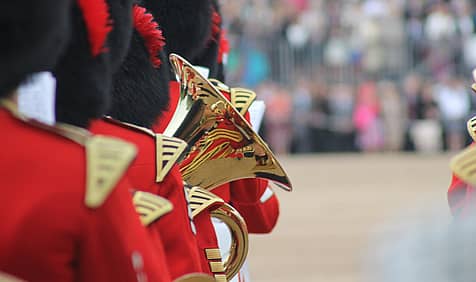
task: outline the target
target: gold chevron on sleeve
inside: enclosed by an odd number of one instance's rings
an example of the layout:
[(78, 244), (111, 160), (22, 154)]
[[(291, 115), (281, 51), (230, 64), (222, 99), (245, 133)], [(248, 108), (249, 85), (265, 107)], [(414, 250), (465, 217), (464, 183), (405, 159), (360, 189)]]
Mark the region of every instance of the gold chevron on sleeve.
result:
[(231, 98), (231, 102), (239, 112), (241, 115), (245, 115), (252, 103), (256, 98), (256, 93), (251, 90), (243, 88), (231, 88), (230, 90)]
[(187, 147), (187, 143), (180, 139), (172, 137), (168, 137), (160, 134), (156, 134), (156, 170), (157, 168), (156, 177), (156, 182), (161, 182), (171, 169), (176, 162), (180, 160), (184, 153)]
[(464, 150), (460, 153), (451, 159), (450, 166), (451, 170), (462, 180), (467, 183), (472, 185), (476, 185), (476, 147), (472, 146)]
[(472, 137), (473, 141), (476, 141), (476, 116), (473, 117), (467, 121), (467, 129), (470, 136)]
[[(187, 274), (176, 279), (174, 282), (222, 282), (215, 279), (211, 276), (201, 273), (194, 273), (190, 274)], [(225, 280), (224, 280), (225, 282), (227, 281)]]
[(86, 152), (86, 163), (87, 167), (86, 171), (87, 175), (85, 205), (91, 208), (96, 208), (102, 205), (125, 172), (136, 155), (136, 150), (135, 146), (121, 140), (103, 136), (97, 135), (89, 138), (85, 144)]
[(138, 191), (134, 193), (133, 199), (133, 203), (137, 213), (139, 214), (141, 222), (144, 226), (148, 226), (163, 216), (167, 214), (173, 210), (173, 206), (171, 202), (164, 198), (150, 193)]
[(190, 207), (192, 211), (192, 218), (193, 218), (211, 206), (215, 204), (224, 204), (224, 200), (212, 193), (195, 186), (196, 187), (189, 188), (188, 193), (187, 192), (189, 199)]
[(256, 98), (256, 93), (251, 90), (243, 88), (231, 88), (217, 79), (211, 79), (209, 80), (219, 91), (229, 93), (232, 105), (236, 108), (241, 115), (244, 115), (248, 110), (251, 105)]

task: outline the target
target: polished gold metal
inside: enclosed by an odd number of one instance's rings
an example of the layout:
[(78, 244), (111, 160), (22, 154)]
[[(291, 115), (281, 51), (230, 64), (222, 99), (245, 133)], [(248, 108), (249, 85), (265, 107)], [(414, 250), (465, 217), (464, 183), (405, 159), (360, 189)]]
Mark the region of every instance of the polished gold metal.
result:
[(169, 137), (157, 133), (155, 137), (156, 141), (156, 154), (157, 152), (156, 161), (157, 172), (156, 175), (156, 182), (162, 182), (165, 177), (176, 163), (182, 159), (187, 148), (187, 143), (179, 138)]
[(257, 96), (255, 92), (249, 89), (237, 87), (230, 87), (220, 81), (216, 79), (209, 79), (210, 82), (219, 90), (223, 93), (228, 93), (226, 94), (230, 97), (230, 101), (234, 107), (238, 110), (243, 117), (253, 102), (254, 102)]
[(136, 211), (139, 215), (141, 222), (144, 226), (148, 226), (163, 216), (169, 213), (173, 210), (173, 206), (171, 202), (164, 198), (150, 193), (140, 191), (136, 191), (133, 196), (133, 203)]
[(217, 280), (210, 276), (205, 274), (199, 273), (194, 273), (190, 274), (187, 274), (183, 276), (178, 278), (179, 279), (174, 280), (174, 282), (217, 282)]
[(208, 260), (215, 260), (222, 259), (220, 249), (206, 249), (206, 256)]
[(224, 281), (224, 282), (228, 281), (226, 274), (223, 274), (226, 272), (224, 264), (221, 255), (220, 249), (207, 249), (205, 250), (207, 257), (207, 259), (209, 262), (210, 271), (214, 274), (215, 280), (216, 281)]
[(476, 185), (476, 146), (472, 146), (467, 148), (457, 155), (451, 159), (450, 163), (450, 167), (453, 172), (462, 180), (467, 183), (471, 185)]
[[(241, 215), (232, 206), (227, 204), (220, 198), (214, 194), (205, 190), (195, 186), (195, 187), (187, 187), (189, 200), (192, 211), (192, 218), (193, 218), (205, 210), (209, 210), (211, 216), (220, 220), (226, 224), (231, 232), (232, 242), (230, 251), (230, 255), (224, 263), (224, 272), (229, 281), (239, 272), (248, 254), (249, 243), (247, 226)], [(207, 258), (211, 259), (218, 256), (221, 260), (221, 254), (214, 249), (206, 251)]]
[(182, 158), (187, 147), (187, 143), (180, 139), (172, 137), (168, 137), (164, 135), (156, 133), (151, 130), (147, 128), (132, 124), (116, 120), (110, 117), (104, 117), (105, 120), (123, 127), (137, 131), (145, 134), (149, 136), (155, 140), (156, 150), (156, 182), (162, 182), (167, 174), (169, 173), (175, 163), (176, 164)]
[(188, 199), (190, 204), (190, 208), (192, 213), (192, 219), (205, 210), (215, 208), (225, 204), (224, 200), (212, 193), (200, 188), (196, 186), (194, 187), (186, 186), (187, 188)]
[(178, 55), (171, 54), (170, 59), (172, 66), (181, 86), (179, 101), (173, 116), (164, 134), (168, 136), (174, 136), (186, 141), (189, 146), (188, 154), (180, 164), (182, 174), (185, 181), (194, 186), (199, 186), (210, 191), (222, 184), (232, 181), (245, 178), (264, 178), (272, 181), (285, 190), (291, 192), (292, 186), (286, 173), (270, 149), (238, 111), (222, 94), (218, 89), (206, 79), (189, 63)]
[(237, 211), (231, 205), (225, 204), (211, 212), (211, 216), (220, 220), (228, 226), (232, 236), (232, 243), (229, 257), (224, 262), (226, 277), (230, 280), (236, 275), (237, 275), (244, 263), (248, 254), (249, 243), (248, 232), (245, 221)]
[(215, 279), (215, 282), (227, 282), (228, 280), (227, 281), (227, 276), (222, 274), (216, 274), (214, 275)]
[(223, 264), (223, 262), (219, 261), (213, 261), (208, 264), (210, 264), (210, 268), (213, 273), (224, 272), (225, 272), (225, 268)]
[(125, 142), (118, 139), (97, 135), (88, 139), (85, 146), (86, 148), (87, 175), (85, 204), (89, 207), (94, 208), (101, 206), (136, 156), (136, 149), (134, 145)]
[(473, 117), (467, 121), (467, 130), (469, 134), (472, 138), (475, 143), (476, 141), (476, 116)]

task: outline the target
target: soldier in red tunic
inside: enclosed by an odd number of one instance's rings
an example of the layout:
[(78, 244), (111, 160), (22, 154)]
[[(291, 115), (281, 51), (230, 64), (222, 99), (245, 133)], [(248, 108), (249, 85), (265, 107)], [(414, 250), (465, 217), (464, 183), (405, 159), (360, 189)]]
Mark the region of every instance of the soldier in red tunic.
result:
[[(177, 53), (194, 64), (202, 66), (209, 70), (209, 77), (224, 79), (223, 65), (227, 50), (227, 42), (224, 37), (224, 33), (221, 28), (221, 19), (217, 1), (196, 1), (192, 4), (184, 4), (182, 0), (173, 2), (148, 0), (145, 4), (160, 21), (166, 40), (168, 53)], [(218, 195), (237, 209), (244, 218), (251, 233), (270, 233), (275, 226), (279, 215), (279, 203), (277, 198), (268, 186), (268, 181), (259, 179), (246, 179), (228, 183), (212, 191)], [(172, 76), (170, 84), (170, 96), (171, 102), (168, 110), (158, 121), (154, 128), (156, 132), (163, 132), (171, 118), (179, 97), (179, 85)], [(218, 246), (218, 242), (215, 238), (214, 229), (210, 228), (211, 224), (205, 224), (207, 220), (196, 217), (195, 222), (202, 222), (199, 232), (198, 241), (202, 241), (201, 245), (211, 249), (213, 245)], [(246, 111), (245, 117), (249, 120), (249, 115)], [(175, 18), (181, 18), (179, 23)], [(201, 213), (200, 217), (207, 217)], [(202, 22), (201, 26), (195, 23)], [(209, 263), (204, 260), (204, 264)]]
[[(217, 1), (195, 1), (193, 8), (178, 1), (171, 3), (163, 1), (146, 0), (145, 4), (160, 21), (167, 41), (167, 53), (177, 53), (196, 65), (202, 66), (208, 69), (210, 78), (224, 79), (223, 65), (227, 50), (227, 42), (221, 24), (221, 18)], [(243, 215), (250, 233), (270, 233), (275, 226), (279, 215), (279, 202), (276, 196), (268, 186), (267, 181), (259, 179), (245, 179), (226, 184), (212, 191), (231, 204)], [(177, 82), (172, 77), (170, 91), (171, 101), (168, 112), (163, 115), (154, 129), (160, 132), (166, 127), (174, 110), (179, 95)], [(209, 24), (196, 25), (196, 18), (200, 18), (201, 22)], [(174, 20), (177, 16), (183, 20), (179, 22)], [(246, 110), (245, 117), (249, 120), (249, 114)], [(187, 29), (186, 33), (180, 32)]]
[[(6, 134), (0, 140), (0, 170), (4, 183), (0, 200), (0, 213), (3, 219), (0, 224), (0, 270), (28, 281), (162, 281), (159, 266), (160, 260), (132, 205), (130, 187), (122, 176), (135, 155), (135, 147), (123, 141), (102, 136), (94, 136), (73, 126), (59, 126), (51, 127), (27, 118), (17, 111), (15, 90), (20, 83), (35, 72), (52, 70), (66, 43), (71, 11), (75, 31), (78, 24), (94, 24), (97, 34), (89, 37), (96, 62), (101, 62), (104, 40), (107, 36), (109, 19), (106, 4), (99, 1), (79, 1), (74, 4), (65, 0), (47, 0), (43, 1), (9, 1), (2, 4), (0, 15), (0, 28), (5, 39), (0, 48), (0, 127)], [(87, 28), (83, 28), (83, 33), (73, 33), (69, 47), (76, 42), (76, 36), (85, 36)], [(92, 116), (83, 115), (79, 123), (88, 121)], [(126, 26), (129, 20), (126, 12), (122, 20)], [(67, 55), (60, 59), (60, 64), (70, 59)], [(102, 100), (101, 92), (90, 89)], [(99, 111), (96, 104), (92, 103), (87, 105)], [(95, 81), (101, 85), (107, 81)]]
[[(169, 53), (173, 52), (184, 53), (194, 57), (209, 36), (209, 31), (211, 24), (211, 2), (208, 0), (199, 0), (197, 1), (189, 1), (186, 6), (182, 1), (144, 1), (144, 4), (155, 17), (158, 21), (163, 31), (166, 42), (165, 50)], [(212, 222), (210, 212), (216, 207), (213, 203), (211, 206), (207, 206), (199, 213), (195, 216), (193, 221), (196, 228), (199, 252), (202, 268), (206, 273), (213, 274), (217, 281), (226, 281), (223, 271), (222, 259), (219, 250), (218, 242)], [(154, 132), (162, 132), (168, 123), (175, 108), (175, 104), (178, 100), (178, 91), (179, 87), (174, 75), (170, 70), (168, 79), (170, 82), (170, 99), (169, 107), (159, 117), (152, 121)], [(187, 26), (178, 26), (174, 24), (179, 22), (187, 24)], [(190, 13), (188, 14), (183, 12), (184, 7)], [(181, 44), (187, 39), (188, 44)], [(162, 63), (168, 64), (168, 59)], [(179, 21), (175, 20), (178, 18), (182, 19)], [(178, 28), (171, 31), (174, 28)]]
[(91, 131), (98, 134), (105, 134), (121, 138), (135, 144), (138, 148), (138, 154), (128, 173), (128, 178), (135, 189), (159, 195), (169, 200), (173, 205), (173, 210), (163, 215), (159, 221), (150, 227), (162, 241), (170, 274), (173, 279), (192, 272), (202, 272), (195, 234), (191, 223), (188, 203), (183, 185), (183, 181), (175, 162), (181, 155), (186, 146), (184, 142), (175, 138), (169, 138), (155, 133), (148, 129), (165, 108), (168, 102), (168, 67), (164, 53), (161, 49), (164, 45), (163, 38), (157, 24), (151, 15), (143, 8), (137, 5), (133, 7), (134, 21), (134, 28), (130, 48), (123, 63), (114, 75), (112, 106), (107, 117), (94, 121), (91, 126)]
[[(469, 216), (471, 213), (473, 216), (476, 208), (476, 189), (475, 191), (476, 178), (474, 178), (473, 169), (474, 158), (473, 153), (476, 149), (474, 143), (476, 140), (476, 116), (467, 121), (467, 128), (469, 135), (473, 138), (473, 143), (459, 155), (452, 160), (451, 165), (453, 171), (450, 186), (448, 190), (448, 203), (452, 214), (456, 217), (463, 218)], [(476, 81), (476, 69), (473, 72), (473, 80)], [(474, 82), (472, 88), (473, 92), (476, 92), (476, 84)]]

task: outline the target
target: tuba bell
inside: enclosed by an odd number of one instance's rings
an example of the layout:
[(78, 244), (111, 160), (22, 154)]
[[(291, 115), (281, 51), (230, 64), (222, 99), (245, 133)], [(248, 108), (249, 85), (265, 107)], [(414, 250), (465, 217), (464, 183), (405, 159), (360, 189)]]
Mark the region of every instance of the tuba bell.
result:
[(182, 175), (185, 181), (191, 185), (201, 187), (207, 190), (211, 190), (223, 184), (236, 180), (247, 178), (263, 178), (271, 181), (284, 190), (291, 191), (292, 185), (286, 173), (268, 146), (238, 111), (213, 84), (202, 76), (191, 64), (181, 57), (172, 53), (169, 58), (175, 74), (180, 83), (180, 96), (176, 109), (170, 122), (164, 132), (165, 135), (172, 136), (185, 140), (189, 147), (185, 156), (179, 164)]

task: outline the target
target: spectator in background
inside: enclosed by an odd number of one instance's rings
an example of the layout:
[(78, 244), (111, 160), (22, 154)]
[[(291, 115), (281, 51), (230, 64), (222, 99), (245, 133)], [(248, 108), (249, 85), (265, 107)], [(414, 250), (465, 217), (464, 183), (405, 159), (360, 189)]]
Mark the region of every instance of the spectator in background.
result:
[(378, 85), (378, 89), (380, 96), (382, 112), (382, 118), (384, 133), (384, 148), (388, 151), (397, 151), (402, 149), (404, 144), (406, 121), (406, 108), (401, 96), (399, 93), (395, 83), (388, 81), (383, 81)]
[(413, 119), (410, 131), (410, 135), (416, 150), (420, 152), (431, 153), (440, 152), (443, 148), (443, 130), (440, 121), (440, 116), (439, 109), (434, 97), (433, 90), (433, 84), (429, 81), (424, 82), (417, 98), (417, 104), (414, 121)]
[(265, 117), (267, 122), (266, 129), (266, 136), (268, 137), (268, 141), (273, 151), (277, 154), (289, 154), (292, 137), (292, 129), (291, 125), (292, 115), (292, 100), (288, 92), (284, 87), (274, 86), (274, 89), (265, 101), (266, 105), (266, 115)]
[(403, 82), (403, 96), (405, 100), (407, 116), (406, 139), (405, 149), (410, 150), (416, 150), (422, 152), (439, 152), (442, 148), (442, 129), (439, 120), (439, 110), (433, 95), (433, 85), (429, 82), (424, 82), (420, 75), (414, 73), (407, 75)]
[(353, 119), (354, 125), (356, 129), (356, 140), (358, 148), (364, 152), (373, 152), (380, 151), (383, 147), (383, 130), (380, 118), (380, 111), (379, 100), (377, 94), (375, 82), (371, 81), (366, 81), (359, 87), (359, 91), (357, 97)]
[(466, 125), (466, 120), (469, 116), (471, 108), (471, 102), (470, 97), (462, 80), (458, 78), (449, 77), (445, 77), (441, 82), (435, 86), (434, 91), (443, 125), (447, 148), (452, 151), (462, 149), (465, 143)]
[(428, 41), (429, 50), (428, 65), (431, 71), (432, 77), (440, 77), (454, 70), (454, 60), (456, 56), (458, 44), (457, 35), (457, 28), (455, 20), (453, 16), (450, 12), (448, 3), (438, 2), (432, 6), (431, 11), (426, 19), (424, 29), (426, 38)]
[[(460, 92), (469, 85), (460, 86), (460, 91), (448, 86), (442, 79), (459, 73), (470, 76), (469, 71), (476, 66), (476, 8), (472, 0), (305, 0), (222, 0), (224, 25), (228, 27), (232, 49), (229, 59), (228, 69), (230, 85), (238, 85), (252, 88), (257, 85), (270, 86), (264, 80), (277, 84), (289, 85), (294, 129), (293, 151), (337, 151), (346, 148), (341, 141), (355, 139), (350, 133), (358, 126), (357, 142), (363, 150), (394, 150), (399, 147), (398, 129), (406, 121), (404, 149), (435, 152), (442, 149), (442, 139), (453, 148), (460, 147), (459, 132), (464, 127), (466, 117), (450, 118), (457, 111), (466, 112), (458, 94), (450, 95), (444, 94), (450, 92)], [(375, 81), (389, 81), (377, 87), (377, 106), (370, 106), (362, 102), (360, 85), (367, 77)], [(317, 78), (326, 83), (310, 81), (310, 95), (306, 94), (299, 80), (303, 73), (308, 77)], [(407, 115), (400, 123), (396, 121), (401, 104)], [(442, 122), (452, 137), (442, 137)], [(456, 102), (457, 106), (453, 111), (444, 101)], [(304, 122), (308, 110), (308, 130), (306, 134)], [(452, 122), (459, 124), (454, 130), (448, 124)], [(352, 114), (352, 122), (348, 124), (344, 122)], [(400, 104), (395, 92), (401, 91)], [(373, 138), (369, 138), (371, 132), (376, 133)], [(306, 141), (305, 134), (312, 135)], [(276, 93), (268, 89), (263, 92)], [(310, 99), (313, 103), (305, 104)]]
[(329, 145), (328, 150), (334, 152), (347, 152), (355, 150), (355, 134), (352, 121), (354, 105), (354, 94), (351, 85), (346, 84), (337, 84), (331, 87), (328, 100), (329, 110), (328, 124), (329, 130)]
[(306, 153), (311, 152), (311, 135), (309, 129), (309, 122), (311, 113), (312, 105), (312, 101), (311, 92), (308, 79), (302, 78), (298, 82), (298, 84), (293, 93), (293, 117), (292, 121), (293, 137), (293, 152), (302, 153)]
[(309, 124), (311, 134), (312, 138), (312, 147), (313, 152), (324, 152), (328, 151), (329, 138), (328, 123), (330, 110), (329, 107), (328, 92), (327, 85), (322, 81), (315, 81), (312, 86), (312, 106)]

